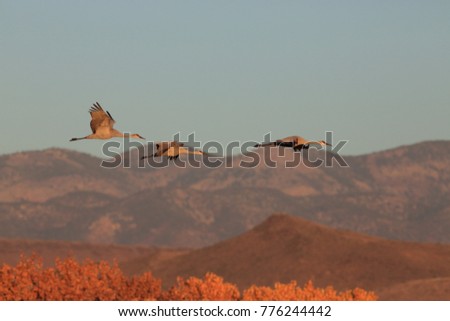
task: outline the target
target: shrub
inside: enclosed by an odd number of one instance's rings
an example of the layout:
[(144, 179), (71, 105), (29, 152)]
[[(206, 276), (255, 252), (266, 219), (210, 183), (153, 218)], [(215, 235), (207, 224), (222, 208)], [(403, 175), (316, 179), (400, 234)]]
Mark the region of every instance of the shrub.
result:
[(312, 281), (308, 281), (303, 288), (299, 287), (296, 281), (292, 281), (288, 284), (276, 283), (273, 288), (264, 286), (256, 286), (254, 285), (250, 287), (243, 292), (243, 300), (250, 301), (262, 300), (273, 301), (321, 301), (344, 300), (376, 300), (375, 294), (358, 288), (339, 293), (331, 286), (324, 288), (314, 288)]
[(162, 297), (163, 300), (177, 300), (181, 301), (185, 300), (189, 301), (193, 300), (198, 301), (228, 301), (240, 299), (240, 294), (238, 288), (232, 284), (224, 282), (222, 278), (212, 273), (207, 273), (203, 280), (195, 277), (191, 277), (186, 280), (180, 277), (177, 278), (177, 284), (171, 288), (168, 292), (164, 293)]
[(56, 259), (54, 268), (43, 269), (42, 260), (35, 257), (27, 258), (22, 258), (15, 268), (5, 264), (0, 271), (0, 300), (154, 300), (161, 295), (161, 281), (152, 277), (151, 273), (146, 273), (140, 276), (129, 278), (125, 277), (117, 264), (111, 265), (104, 261), (98, 263), (88, 260), (81, 264), (71, 258), (63, 260)]
[(161, 280), (154, 278), (150, 271), (138, 276), (126, 277), (116, 263), (110, 264), (104, 261), (96, 262), (89, 260), (79, 263), (72, 258), (62, 260), (56, 259), (54, 267), (44, 268), (41, 259), (35, 256), (28, 258), (23, 257), (15, 267), (4, 265), (0, 268), (0, 300), (46, 300), (50, 301), (69, 300), (193, 300), (223, 301), (240, 300), (265, 300), (269, 301), (310, 300), (376, 300), (375, 294), (358, 288), (338, 293), (333, 287), (315, 288), (310, 280), (302, 288), (294, 281), (287, 284), (277, 283), (273, 287), (259, 286), (254, 285), (243, 291), (242, 297), (236, 286), (230, 283), (224, 282), (223, 278), (212, 273), (207, 273), (203, 279), (192, 277), (185, 279), (178, 276), (176, 284), (167, 291), (162, 292)]

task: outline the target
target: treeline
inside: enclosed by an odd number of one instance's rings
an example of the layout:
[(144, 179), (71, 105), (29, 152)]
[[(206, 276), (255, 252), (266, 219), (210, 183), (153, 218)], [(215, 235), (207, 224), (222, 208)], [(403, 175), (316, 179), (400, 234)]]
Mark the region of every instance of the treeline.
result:
[(71, 258), (62, 260), (56, 259), (54, 267), (44, 268), (40, 258), (33, 256), (28, 258), (22, 257), (16, 266), (2, 265), (0, 272), (0, 300), (46, 300), (50, 301), (71, 300), (187, 300), (288, 300), (376, 300), (376, 294), (358, 288), (338, 293), (333, 287), (317, 288), (310, 281), (301, 287), (294, 281), (287, 284), (276, 283), (273, 287), (258, 286), (254, 285), (240, 292), (236, 286), (223, 280), (223, 278), (212, 273), (208, 273), (202, 278), (191, 277), (186, 279), (179, 277), (176, 283), (167, 291), (163, 290), (161, 280), (156, 278), (149, 272), (136, 276), (129, 277), (125, 276), (116, 264), (110, 264), (104, 261), (96, 262), (88, 260), (80, 263)]

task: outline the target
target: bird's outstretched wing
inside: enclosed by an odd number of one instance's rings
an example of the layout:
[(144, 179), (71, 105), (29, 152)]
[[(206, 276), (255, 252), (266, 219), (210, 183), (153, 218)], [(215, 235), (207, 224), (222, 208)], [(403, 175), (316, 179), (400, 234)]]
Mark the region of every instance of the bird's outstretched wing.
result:
[(265, 143), (259, 143), (254, 145), (253, 147), (261, 147), (272, 146), (276, 146), (276, 142), (269, 142)]
[(106, 111), (106, 113), (97, 101), (90, 109), (89, 111), (91, 115), (91, 120), (90, 124), (92, 132), (95, 134), (99, 127), (106, 127), (112, 129), (115, 122), (110, 113)]
[(278, 146), (287, 147), (293, 147), (295, 143), (292, 141), (287, 141), (277, 140), (275, 144)]
[(303, 149), (307, 150), (308, 148), (309, 150), (309, 144), (302, 144), (304, 143), (293, 146), (294, 151), (301, 151)]
[(306, 141), (302, 137), (298, 136), (289, 136), (284, 138), (271, 142), (263, 143), (262, 143), (254, 145), (254, 147), (277, 146), (286, 147), (293, 147)]
[(255, 147), (259, 147), (276, 146), (288, 147), (292, 147), (294, 146), (294, 142), (290, 141), (276, 140), (276, 141), (264, 143), (259, 143), (253, 146)]
[(175, 141), (167, 142), (169, 141), (164, 141), (162, 142), (156, 143), (156, 154), (155, 152), (154, 156), (161, 156), (165, 155), (171, 148), (171, 151), (177, 150), (181, 147), (184, 146), (184, 143), (182, 143)]

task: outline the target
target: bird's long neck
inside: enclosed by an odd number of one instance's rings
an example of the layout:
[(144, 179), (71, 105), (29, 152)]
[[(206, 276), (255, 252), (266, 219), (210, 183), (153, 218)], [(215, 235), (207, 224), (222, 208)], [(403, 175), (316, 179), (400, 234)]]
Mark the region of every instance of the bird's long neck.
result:
[(125, 134), (117, 130), (113, 129), (111, 132), (111, 136), (114, 137), (128, 137), (129, 139), (130, 135), (129, 133), (125, 133)]

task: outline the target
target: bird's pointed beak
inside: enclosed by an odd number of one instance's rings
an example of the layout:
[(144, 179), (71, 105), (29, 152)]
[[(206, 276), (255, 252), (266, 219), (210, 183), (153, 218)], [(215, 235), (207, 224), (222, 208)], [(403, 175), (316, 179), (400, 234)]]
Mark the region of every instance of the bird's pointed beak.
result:
[(326, 142), (325, 141), (325, 145), (329, 146), (333, 146), (332, 145)]

